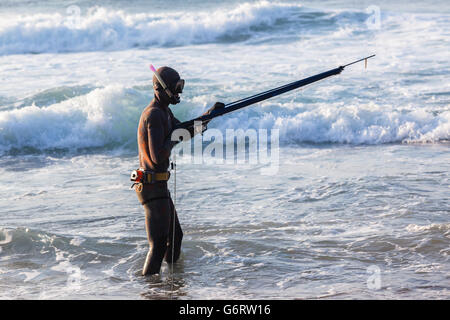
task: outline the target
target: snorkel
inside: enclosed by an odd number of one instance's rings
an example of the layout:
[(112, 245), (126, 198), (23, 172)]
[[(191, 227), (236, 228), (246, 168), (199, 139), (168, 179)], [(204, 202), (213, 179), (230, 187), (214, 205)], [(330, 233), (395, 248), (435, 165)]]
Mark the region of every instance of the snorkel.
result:
[(168, 96), (171, 104), (177, 104), (180, 102), (180, 98), (179, 93), (182, 93), (182, 91), (184, 87), (184, 81), (183, 79), (179, 79), (174, 89), (175, 89), (175, 93), (170, 90), (170, 89), (166, 84), (159, 73), (151, 63), (150, 68), (151, 70), (154, 74), (159, 83), (165, 92)]

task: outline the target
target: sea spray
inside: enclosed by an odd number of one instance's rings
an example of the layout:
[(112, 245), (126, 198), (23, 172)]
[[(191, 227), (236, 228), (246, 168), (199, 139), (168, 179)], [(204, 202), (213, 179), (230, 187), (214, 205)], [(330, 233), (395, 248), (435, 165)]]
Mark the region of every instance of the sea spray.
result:
[[(225, 129), (280, 129), (280, 144), (315, 143), (370, 144), (401, 143), (431, 143), (450, 140), (450, 111), (436, 113), (419, 109), (400, 109), (387, 105), (379, 105), (373, 102), (365, 104), (343, 106), (339, 103), (318, 103), (306, 106), (295, 102), (281, 103), (271, 101), (263, 103), (262, 107), (257, 105), (224, 117), (221, 121), (212, 121), (208, 127), (219, 129), (225, 133)], [(122, 86), (108, 86), (58, 103), (43, 107), (31, 106), (0, 112), (0, 153), (23, 148), (43, 151), (54, 148), (74, 150), (81, 148), (119, 148), (127, 146), (135, 149), (136, 125), (142, 111), (151, 99), (150, 94)], [(184, 106), (173, 108), (175, 115), (182, 113), (184, 109), (189, 109), (191, 114), (202, 114), (202, 106), (195, 107), (189, 99), (183, 101)]]
[(335, 28), (341, 25), (356, 25), (364, 29), (364, 22), (368, 15), (364, 11), (358, 12), (351, 11), (343, 13), (326, 12), (303, 8), (301, 4), (272, 3), (265, 1), (239, 4), (230, 9), (220, 9), (209, 11), (158, 13), (143, 13), (135, 14), (103, 7), (93, 7), (80, 12), (80, 16), (74, 21), (71, 16), (58, 13), (42, 13), (31, 15), (5, 16), (0, 25), (0, 55), (28, 53), (44, 53), (121, 50), (139, 47), (144, 48), (152, 46), (177, 46), (217, 42), (237, 42), (261, 36), (272, 36), (274, 31), (281, 32), (308, 34), (312, 28)]

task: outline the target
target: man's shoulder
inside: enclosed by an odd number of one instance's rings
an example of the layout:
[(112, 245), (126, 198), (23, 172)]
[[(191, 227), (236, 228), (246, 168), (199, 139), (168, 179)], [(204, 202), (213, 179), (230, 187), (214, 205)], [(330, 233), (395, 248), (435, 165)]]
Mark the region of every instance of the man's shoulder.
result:
[(163, 112), (160, 108), (155, 105), (151, 103), (143, 110), (142, 114), (141, 119), (145, 121), (149, 121), (155, 118), (159, 119), (160, 118), (163, 116)]

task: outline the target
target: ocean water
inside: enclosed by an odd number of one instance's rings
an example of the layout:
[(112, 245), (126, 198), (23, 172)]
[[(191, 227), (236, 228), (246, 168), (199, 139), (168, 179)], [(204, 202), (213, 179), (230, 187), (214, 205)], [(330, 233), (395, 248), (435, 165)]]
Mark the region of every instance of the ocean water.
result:
[[(450, 4), (446, 1), (397, 2), (381, 1), (208, 1), (121, 1), (49, 1), (9, 0), (0, 2), (0, 299), (450, 299)], [(187, 154), (177, 158), (176, 204), (184, 234), (181, 259), (172, 270), (164, 262), (160, 275), (145, 278), (140, 275), (148, 246), (144, 226), (144, 214), (129, 181), (130, 171), (138, 167), (136, 132), (139, 116), (152, 97), (150, 64), (174, 66), (186, 81), (181, 103), (171, 108), (180, 120), (188, 120), (206, 111), (215, 101), (229, 102), (333, 68), (370, 54), (376, 54), (365, 70), (363, 62), (347, 68), (341, 75), (263, 102), (210, 122), (209, 127), (225, 134), (227, 129), (279, 129), (279, 166), (276, 175), (262, 175), (265, 163), (194, 163)], [(173, 178), (169, 185), (174, 196)]]

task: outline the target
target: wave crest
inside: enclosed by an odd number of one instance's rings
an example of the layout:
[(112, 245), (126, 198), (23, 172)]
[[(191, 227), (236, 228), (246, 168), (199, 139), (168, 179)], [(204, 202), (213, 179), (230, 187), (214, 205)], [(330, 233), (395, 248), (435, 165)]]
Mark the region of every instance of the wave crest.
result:
[(156, 14), (146, 13), (134, 14), (98, 7), (88, 9), (87, 13), (78, 17), (59, 14), (39, 14), (21, 17), (13, 20), (4, 21), (0, 26), (0, 54), (56, 52), (70, 52), (104, 50), (118, 50), (136, 47), (145, 47), (155, 45), (182, 45), (215, 41), (228, 36), (240, 39), (253, 27), (268, 26), (274, 25), (279, 19), (289, 15), (292, 10), (298, 9), (299, 5), (272, 4), (266, 1), (253, 4), (245, 3), (230, 11), (218, 10), (211, 12)]
[(303, 8), (300, 4), (271, 3), (266, 0), (254, 3), (243, 3), (232, 9), (222, 8), (206, 12), (142, 13), (134, 14), (102, 7), (89, 8), (85, 14), (78, 15), (58, 13), (5, 17), (0, 24), (0, 54), (46, 53), (115, 50), (122, 50), (137, 47), (162, 46), (176, 46), (217, 42), (232, 42), (241, 41), (264, 34), (269, 37), (280, 37), (282, 31), (297, 35), (301, 32), (309, 33), (315, 29), (335, 25), (341, 20), (346, 22), (351, 21), (359, 23), (367, 17), (366, 13), (356, 12), (348, 12), (344, 14), (322, 12)]
[[(230, 128), (234, 129), (263, 128), (269, 129), (276, 128), (280, 129), (280, 140), (281, 144), (301, 143), (382, 144), (386, 143), (437, 142), (450, 139), (450, 111), (443, 111), (439, 113), (423, 110), (396, 110), (387, 106), (379, 106), (374, 103), (366, 105), (348, 105), (320, 103), (306, 107), (299, 102), (279, 103), (267, 102), (262, 105), (254, 106), (224, 117), (221, 121), (212, 121), (209, 126), (224, 130)], [(95, 89), (86, 94), (70, 98), (64, 101), (42, 107), (34, 105), (12, 110), (0, 111), (0, 152), (5, 153), (24, 152), (28, 149), (44, 151), (50, 149), (76, 150), (86, 148), (135, 148), (137, 124), (142, 110), (149, 103), (150, 95), (135, 89), (116, 85)], [(205, 106), (198, 106), (195, 98), (185, 98), (181, 107), (174, 108), (175, 115), (182, 121), (202, 113)]]
[(119, 86), (110, 86), (105, 88), (94, 90), (85, 95), (78, 96), (46, 107), (38, 107), (34, 104), (23, 108), (4, 111), (0, 112), (0, 151), (18, 150), (28, 148), (40, 150), (53, 149), (70, 149), (114, 146), (127, 144), (135, 141), (136, 126), (142, 107), (146, 105), (149, 97), (136, 90)]

